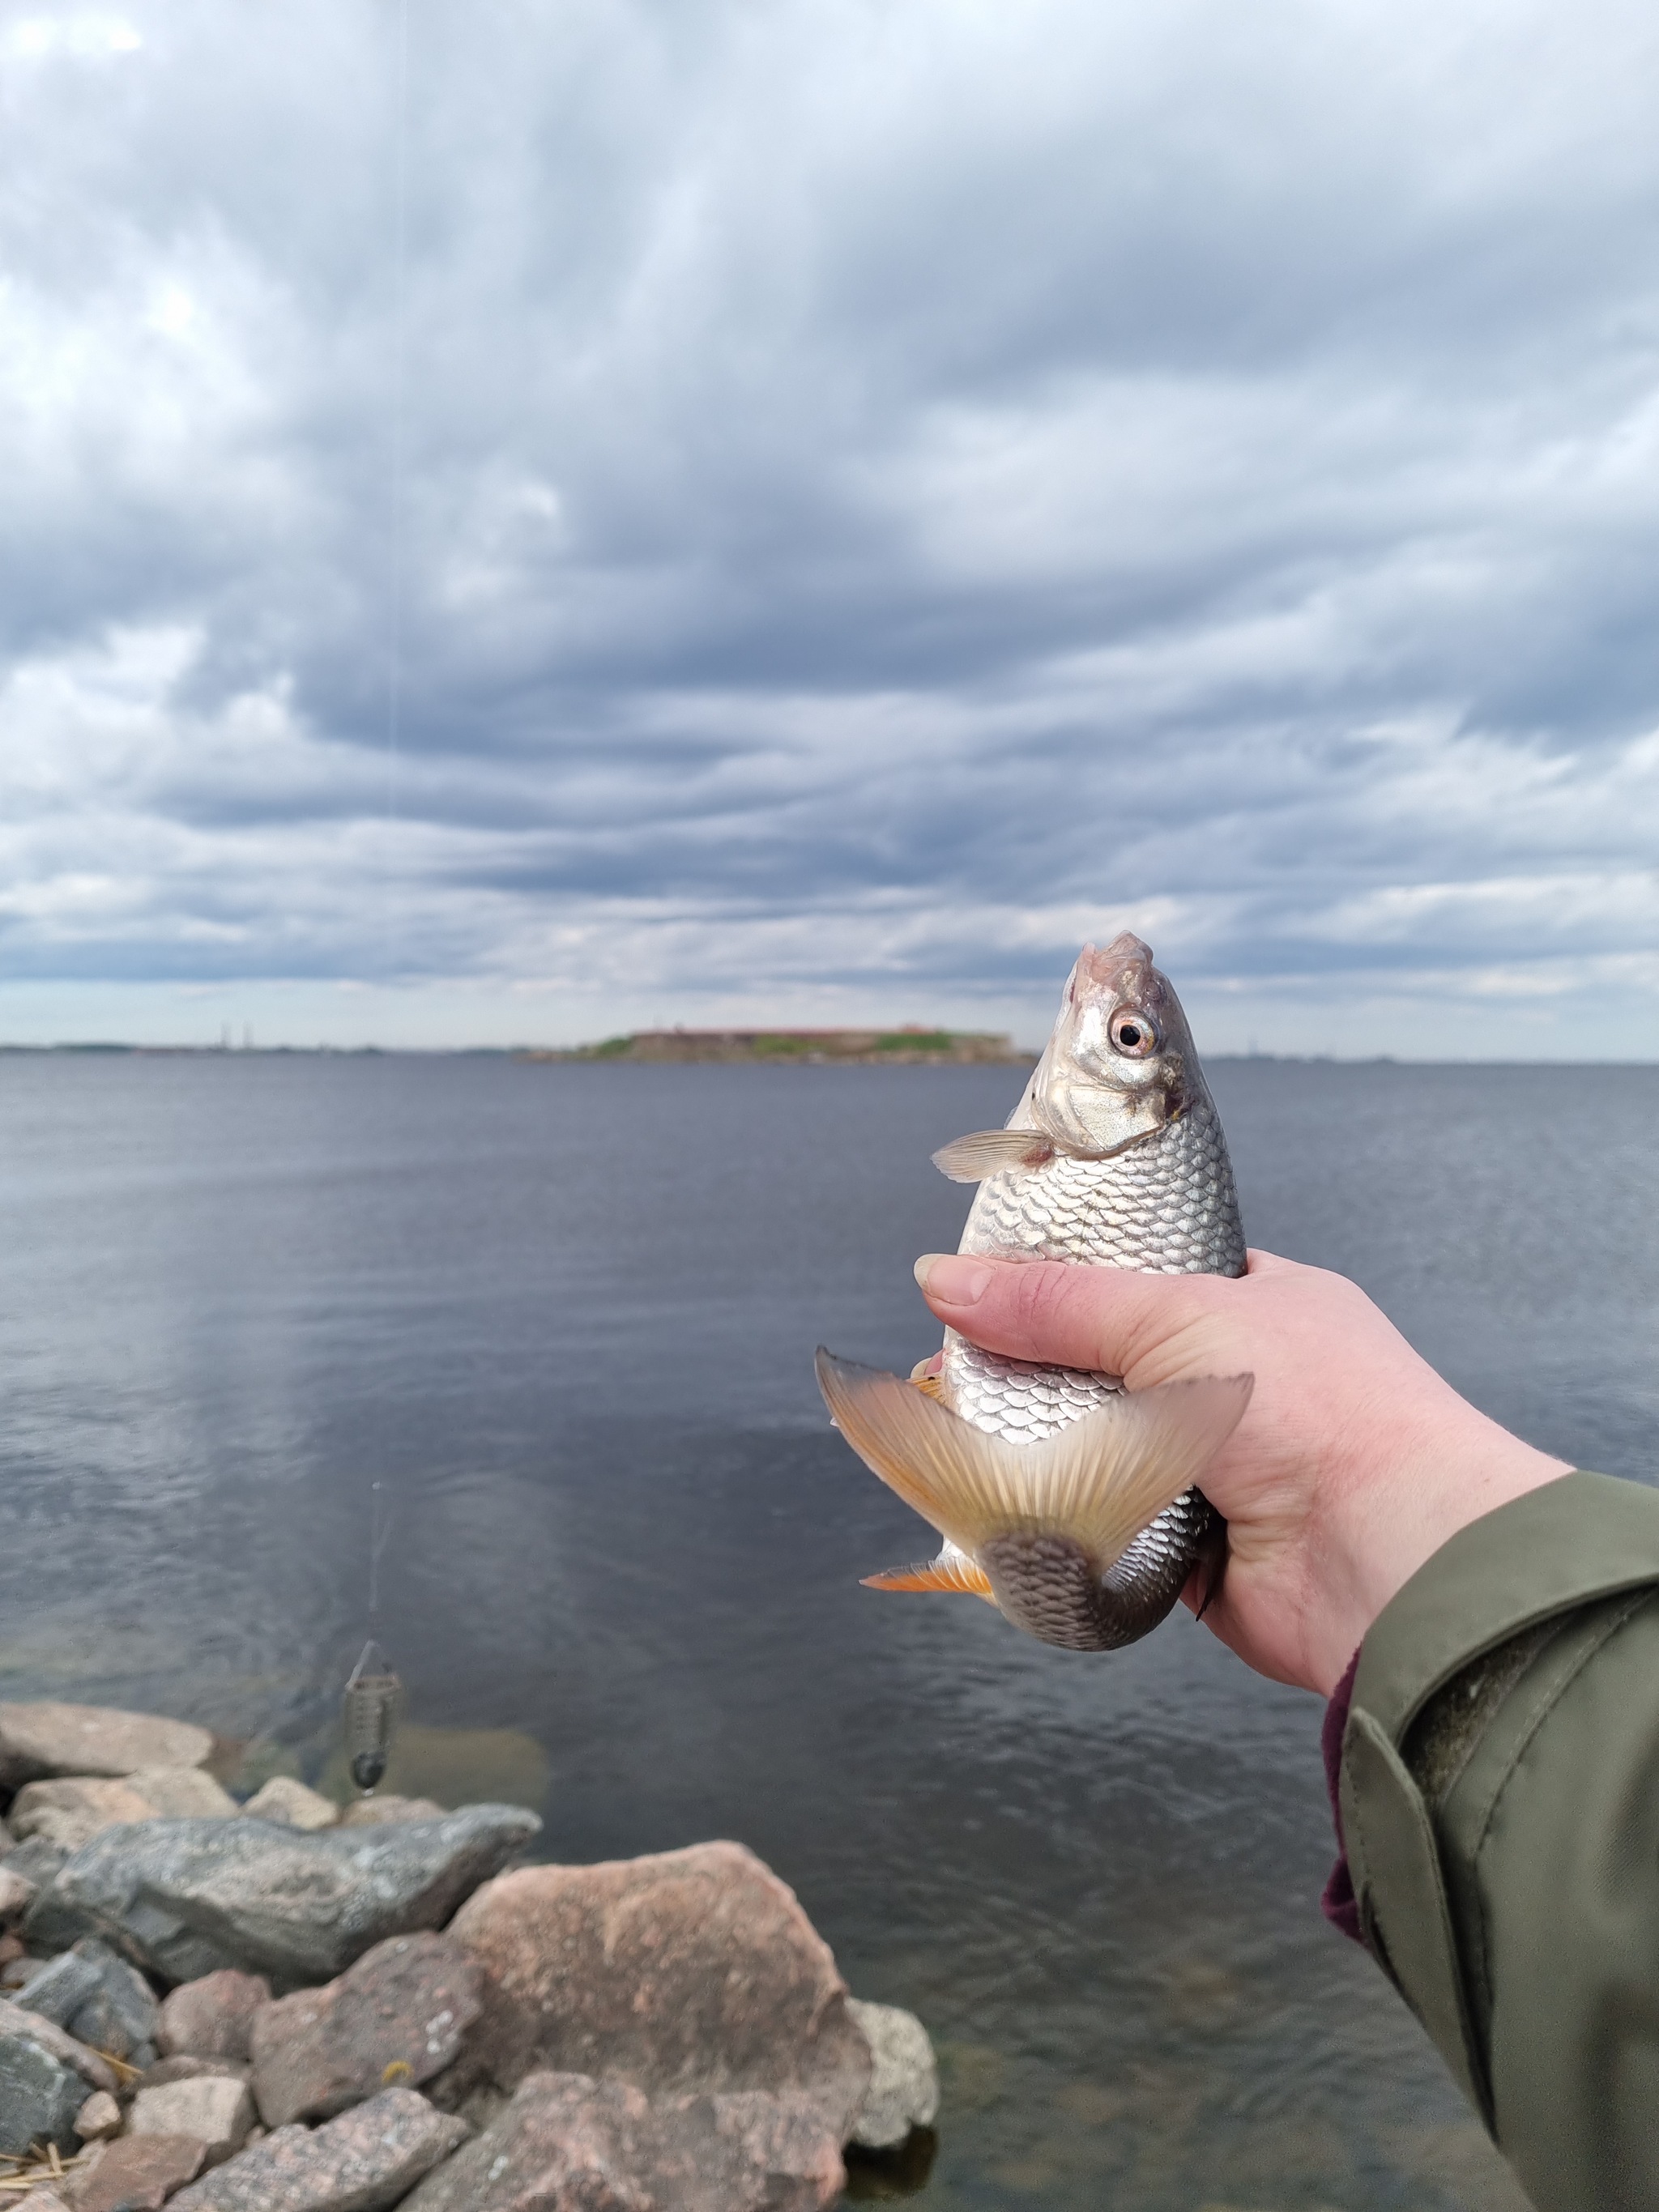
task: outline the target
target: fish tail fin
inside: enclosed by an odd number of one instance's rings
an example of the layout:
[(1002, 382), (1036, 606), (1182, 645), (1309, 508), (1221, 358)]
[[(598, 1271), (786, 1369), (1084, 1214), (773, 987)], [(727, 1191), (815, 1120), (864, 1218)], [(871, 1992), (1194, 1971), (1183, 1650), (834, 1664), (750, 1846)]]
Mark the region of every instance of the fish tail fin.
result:
[(1078, 1545), (1099, 1573), (1109, 1567), (1139, 1532), (1193, 1484), (1232, 1431), (1248, 1403), (1253, 1379), (1249, 1375), (1171, 1383), (1115, 1397), (1042, 1442), (1019, 1446), (981, 1431), (908, 1382), (886, 1372), (844, 1362), (820, 1348), (817, 1361), (819, 1382), (835, 1423), (865, 1463), (957, 1548), (975, 1559), (985, 1542), (1006, 1534), (1060, 1534)]

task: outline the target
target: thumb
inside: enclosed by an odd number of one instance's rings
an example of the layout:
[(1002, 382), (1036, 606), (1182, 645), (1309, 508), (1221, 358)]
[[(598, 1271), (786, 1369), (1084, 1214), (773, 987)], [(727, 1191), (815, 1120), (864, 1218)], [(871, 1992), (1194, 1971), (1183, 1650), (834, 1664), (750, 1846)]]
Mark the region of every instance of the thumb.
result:
[(975, 1255), (930, 1254), (915, 1262), (915, 1276), (929, 1306), (941, 1322), (983, 1348), (1008, 1357), (1116, 1375), (1140, 1386), (1214, 1370), (1205, 1342), (1224, 1279), (1196, 1275), (1167, 1276), (1067, 1262), (1003, 1260)]

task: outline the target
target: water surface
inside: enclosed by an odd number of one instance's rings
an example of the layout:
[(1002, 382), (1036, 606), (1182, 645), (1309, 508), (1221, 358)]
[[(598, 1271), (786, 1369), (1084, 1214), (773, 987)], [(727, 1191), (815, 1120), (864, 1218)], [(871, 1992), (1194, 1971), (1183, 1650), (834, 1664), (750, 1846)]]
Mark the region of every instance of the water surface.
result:
[[(940, 2046), (946, 2094), (926, 2206), (1158, 2212), (1512, 2212), (1521, 2203), (1403, 2007), (1315, 1909), (1330, 1852), (1313, 1698), (1255, 1680), (1183, 1615), (1127, 1654), (1093, 1659), (1032, 1645), (975, 1601), (878, 1596), (857, 1577), (917, 1552), (919, 1526), (828, 1431), (810, 1373), (814, 1344), (902, 1370), (938, 1342), (908, 1274), (916, 1251), (954, 1244), (969, 1197), (927, 1165), (938, 1143), (1003, 1117), (1021, 1081), (1014, 1070), (674, 1067), (230, 1055), (188, 1059), (0, 1055), (0, 1694), (129, 1702), (279, 1740), (308, 1774), (324, 1771), (338, 1683), (365, 1632), (372, 1482), (394, 1505), (380, 1575), (380, 1633), (410, 1686), (419, 1782), (541, 1799), (546, 1855), (580, 1860), (737, 1835), (795, 1887), (858, 1992), (913, 2006)], [(1245, 1064), (1212, 1069), (1254, 1243), (1355, 1274), (1462, 1389), (1542, 1445), (1607, 1471), (1650, 1477), (1659, 1425), (1659, 1072)]]

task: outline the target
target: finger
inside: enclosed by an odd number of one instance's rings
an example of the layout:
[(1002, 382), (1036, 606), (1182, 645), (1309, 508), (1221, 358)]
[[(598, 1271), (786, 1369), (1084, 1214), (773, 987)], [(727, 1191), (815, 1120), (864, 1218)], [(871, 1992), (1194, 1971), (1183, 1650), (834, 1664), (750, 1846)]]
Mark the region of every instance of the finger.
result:
[(982, 1347), (1007, 1356), (1127, 1376), (1152, 1346), (1179, 1333), (1212, 1310), (1220, 1278), (1170, 1277), (1060, 1262), (1007, 1261), (957, 1255), (927, 1255), (915, 1263), (916, 1278), (930, 1306), (941, 1321)]

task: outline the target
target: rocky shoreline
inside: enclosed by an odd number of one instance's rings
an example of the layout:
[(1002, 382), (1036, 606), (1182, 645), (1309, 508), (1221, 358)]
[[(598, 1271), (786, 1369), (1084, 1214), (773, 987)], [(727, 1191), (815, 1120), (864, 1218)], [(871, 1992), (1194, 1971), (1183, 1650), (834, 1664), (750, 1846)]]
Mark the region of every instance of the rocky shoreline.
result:
[(914, 2160), (937, 2111), (937, 2073), (927, 2032), (909, 2013), (854, 1999), (793, 1893), (743, 1845), (726, 1841), (588, 1867), (519, 1863), (541, 1823), (521, 1807), (369, 1797), (343, 1808), (284, 1776), (241, 1802), (218, 1778), (224, 1747), (205, 1729), (159, 1717), (46, 1703), (0, 1705), (0, 2203), (58, 2212), (811, 2212), (842, 2192), (848, 2147)]

